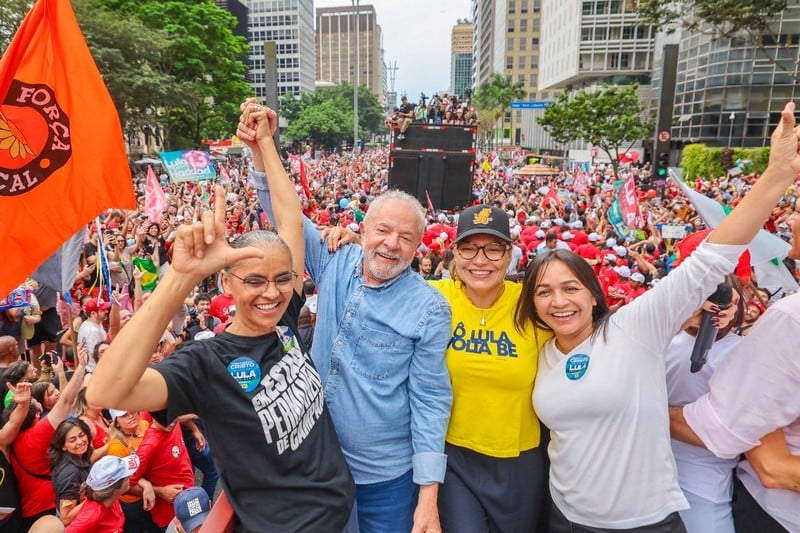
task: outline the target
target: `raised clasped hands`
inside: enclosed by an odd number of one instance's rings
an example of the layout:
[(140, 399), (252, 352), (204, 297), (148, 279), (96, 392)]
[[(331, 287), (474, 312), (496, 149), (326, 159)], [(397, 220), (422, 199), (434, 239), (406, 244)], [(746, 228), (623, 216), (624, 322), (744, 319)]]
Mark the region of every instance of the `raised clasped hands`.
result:
[(244, 259), (263, 257), (263, 252), (257, 248), (249, 247), (235, 249), (230, 246), (226, 237), (225, 214), (225, 190), (220, 186), (215, 186), (215, 192), (214, 209), (203, 212), (199, 221), (189, 225), (185, 224), (180, 226), (177, 232), (173, 246), (173, 258), (171, 266), (174, 271), (180, 274), (194, 276), (198, 281), (221, 270), (226, 267)]
[(237, 129), (237, 136), (251, 148), (255, 148), (259, 140), (273, 137), (278, 127), (278, 117), (276, 112), (272, 109), (262, 105), (254, 98), (249, 98), (240, 105), (241, 114), (239, 123)]

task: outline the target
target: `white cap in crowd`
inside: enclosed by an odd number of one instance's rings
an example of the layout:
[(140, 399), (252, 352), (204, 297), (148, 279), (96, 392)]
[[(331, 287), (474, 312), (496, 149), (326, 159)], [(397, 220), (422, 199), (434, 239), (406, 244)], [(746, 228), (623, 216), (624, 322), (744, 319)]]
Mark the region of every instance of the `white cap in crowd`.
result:
[(624, 266), (615, 267), (614, 269), (620, 277), (625, 278), (630, 278), (631, 274), (629, 267), (622, 265)]

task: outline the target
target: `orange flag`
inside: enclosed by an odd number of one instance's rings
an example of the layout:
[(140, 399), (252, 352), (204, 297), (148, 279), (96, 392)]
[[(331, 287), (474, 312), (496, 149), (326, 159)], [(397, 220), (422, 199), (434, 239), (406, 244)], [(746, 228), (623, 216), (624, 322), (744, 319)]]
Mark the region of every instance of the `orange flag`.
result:
[(118, 115), (78, 25), (69, 0), (38, 0), (23, 22), (0, 62), (0, 214), (0, 248), (3, 254), (3, 274), (0, 278), (0, 296), (9, 293), (85, 224), (109, 207), (136, 209), (135, 197)]

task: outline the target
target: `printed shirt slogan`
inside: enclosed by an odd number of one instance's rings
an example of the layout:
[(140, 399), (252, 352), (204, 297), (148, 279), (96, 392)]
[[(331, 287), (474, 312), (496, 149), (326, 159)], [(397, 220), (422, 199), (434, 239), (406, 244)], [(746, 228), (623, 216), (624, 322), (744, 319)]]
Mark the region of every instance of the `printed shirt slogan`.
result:
[(484, 330), (480, 329), (471, 331), (467, 337), (467, 332), (463, 322), (459, 322), (454, 329), (449, 345), (450, 348), (456, 351), (461, 351), (469, 353), (507, 357), (518, 357), (516, 346), (511, 340), (506, 332), (500, 332), (498, 336), (494, 330)]
[(296, 451), (313, 428), (323, 411), (323, 399), (321, 382), (319, 376), (299, 348), (295, 347), (270, 369), (261, 381), (262, 389), (254, 395), (251, 400), (261, 422), (267, 443), (275, 445), (279, 455), (288, 449)]

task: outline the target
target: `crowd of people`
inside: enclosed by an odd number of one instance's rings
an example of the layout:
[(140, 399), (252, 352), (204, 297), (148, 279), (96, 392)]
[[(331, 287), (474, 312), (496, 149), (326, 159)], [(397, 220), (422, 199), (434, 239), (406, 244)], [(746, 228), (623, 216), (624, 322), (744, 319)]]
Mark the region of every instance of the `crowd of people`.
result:
[[(693, 189), (731, 212), (712, 231), (676, 183), (667, 183), (662, 195), (649, 190), (649, 166), (624, 168), (641, 186), (637, 198), (642, 223), (624, 233), (608, 217), (621, 182), (610, 167), (576, 168), (548, 178), (523, 176), (526, 154), (520, 150), (478, 154), (471, 205), (437, 213), (406, 193), (388, 190), (388, 154), (385, 149), (301, 156), (284, 165), (273, 139), (278, 116), (254, 100), (244, 101), (237, 134), (249, 148), (246, 157), (229, 157), (220, 183), (162, 181), (170, 202), (157, 221), (145, 216), (145, 174), (136, 171), (139, 210), (106, 212), (88, 227), (76, 281), (67, 295), (30, 278), (0, 304), (0, 351), (5, 407), (0, 443), (6, 476), (0, 480), (0, 526), (9, 531), (193, 531), (222, 489), (228, 496), (240, 531), (455, 532), (603, 531), (694, 532), (800, 531), (800, 398), (800, 368), (790, 349), (799, 329), (795, 259), (800, 261), (798, 138), (791, 103), (772, 138), (770, 164), (762, 175), (698, 178)], [(469, 107), (439, 97), (415, 110), (405, 99), (398, 120), (467, 120)], [(782, 264), (752, 262), (746, 247), (762, 228), (790, 252)], [(709, 323), (716, 337), (697, 372), (689, 368), (693, 347)], [(729, 304), (707, 300), (721, 285), (728, 287)]]

